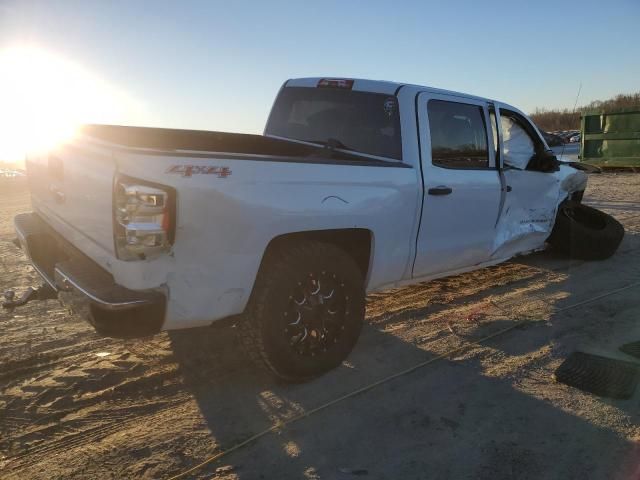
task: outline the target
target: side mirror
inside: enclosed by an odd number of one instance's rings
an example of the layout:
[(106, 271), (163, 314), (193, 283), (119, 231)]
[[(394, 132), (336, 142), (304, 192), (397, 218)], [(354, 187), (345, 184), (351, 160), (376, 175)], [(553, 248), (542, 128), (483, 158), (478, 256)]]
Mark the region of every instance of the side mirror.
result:
[(554, 172), (559, 170), (559, 165), (560, 163), (555, 155), (550, 151), (542, 151), (534, 155), (527, 166), (527, 170), (545, 172)]

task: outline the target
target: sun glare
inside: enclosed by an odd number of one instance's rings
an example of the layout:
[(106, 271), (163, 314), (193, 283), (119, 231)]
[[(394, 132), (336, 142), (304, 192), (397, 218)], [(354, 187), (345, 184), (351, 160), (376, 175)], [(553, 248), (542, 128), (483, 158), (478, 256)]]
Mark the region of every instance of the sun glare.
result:
[(123, 117), (123, 110), (129, 110), (136, 103), (126, 96), (75, 63), (38, 48), (21, 47), (0, 50), (0, 161), (21, 163), (27, 152), (48, 149), (72, 136), (80, 124), (88, 122), (101, 123), (114, 123)]

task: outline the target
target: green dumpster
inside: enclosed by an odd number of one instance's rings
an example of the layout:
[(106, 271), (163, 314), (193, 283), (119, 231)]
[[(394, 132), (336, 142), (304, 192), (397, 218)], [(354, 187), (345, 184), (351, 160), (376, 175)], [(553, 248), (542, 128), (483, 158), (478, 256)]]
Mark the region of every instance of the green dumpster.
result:
[(586, 163), (600, 166), (623, 167), (640, 167), (640, 108), (624, 109), (612, 111), (599, 111), (583, 112), (581, 116), (581, 160)]

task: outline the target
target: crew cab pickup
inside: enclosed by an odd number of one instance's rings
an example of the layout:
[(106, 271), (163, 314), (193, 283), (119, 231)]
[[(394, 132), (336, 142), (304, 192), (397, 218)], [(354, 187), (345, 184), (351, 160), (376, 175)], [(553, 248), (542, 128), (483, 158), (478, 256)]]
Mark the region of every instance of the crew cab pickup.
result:
[(474, 270), (546, 247), (562, 202), (579, 200), (587, 182), (584, 172), (556, 160), (534, 124), (520, 110), (499, 101), (427, 87), (361, 79), (305, 78), (285, 81), (275, 101), (263, 135), (86, 124), (74, 139), (46, 153), (30, 155), (26, 161), (33, 211), (14, 218), (20, 244), (51, 290), (77, 292), (89, 303), (89, 320), (99, 332), (109, 335), (146, 335), (165, 330), (202, 326), (231, 317), (241, 328), (245, 342), (276, 375), (293, 381), (313, 377), (339, 365), (354, 347), (363, 323), (366, 293)]

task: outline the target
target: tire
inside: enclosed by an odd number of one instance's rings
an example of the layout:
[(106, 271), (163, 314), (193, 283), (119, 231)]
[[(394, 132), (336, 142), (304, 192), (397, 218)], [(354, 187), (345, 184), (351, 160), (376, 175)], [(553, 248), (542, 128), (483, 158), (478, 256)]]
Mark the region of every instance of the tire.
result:
[(596, 209), (576, 202), (566, 201), (561, 204), (558, 211), (555, 224), (548, 241), (555, 249), (577, 259), (592, 260), (600, 260), (608, 258), (614, 254), (621, 242), (624, 235), (624, 227), (613, 217)]
[(341, 364), (355, 346), (362, 327), (365, 310), (365, 294), (362, 274), (352, 257), (334, 245), (320, 242), (304, 242), (305, 243), (283, 245), (268, 253), (260, 269), (252, 295), (240, 325), (243, 345), (252, 359), (265, 366), (278, 378), (290, 382), (299, 382), (308, 380), (323, 374)]

